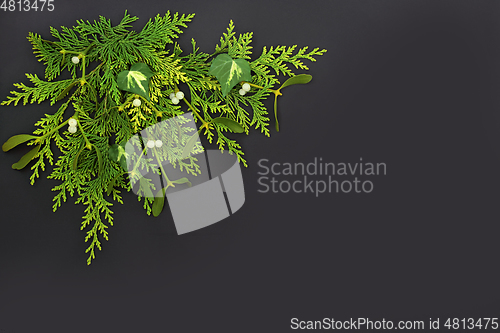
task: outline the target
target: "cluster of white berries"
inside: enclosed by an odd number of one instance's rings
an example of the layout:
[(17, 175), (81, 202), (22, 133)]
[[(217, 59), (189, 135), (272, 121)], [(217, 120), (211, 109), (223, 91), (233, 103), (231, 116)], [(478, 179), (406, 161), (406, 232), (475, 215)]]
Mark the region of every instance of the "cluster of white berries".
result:
[(141, 100), (137, 98), (133, 100), (133, 106), (138, 107), (141, 105)]
[(239, 94), (242, 96), (246, 94), (251, 89), (250, 84), (246, 83), (245, 83), (241, 86), (243, 87), (239, 90)]
[(80, 62), (80, 58), (76, 56), (75, 56), (71, 58), (71, 60), (74, 64), (78, 64)]
[(155, 140), (157, 141), (152, 140), (148, 140), (146, 145), (147, 145), (148, 149), (149, 147), (150, 149), (155, 147), (160, 148), (162, 145), (162, 141), (160, 140)]
[(77, 130), (77, 120), (73, 118), (70, 118), (68, 122), (69, 126), (68, 131), (71, 133), (75, 133)]
[(172, 92), (169, 96), (173, 104), (178, 104), (184, 97), (184, 93), (182, 91), (178, 91), (177, 93)]

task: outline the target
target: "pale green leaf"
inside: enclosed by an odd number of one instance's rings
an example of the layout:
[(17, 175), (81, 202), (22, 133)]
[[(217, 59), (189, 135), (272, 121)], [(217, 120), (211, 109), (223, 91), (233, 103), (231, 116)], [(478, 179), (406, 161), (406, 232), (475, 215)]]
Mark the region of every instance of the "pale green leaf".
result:
[(128, 70), (123, 71), (118, 74), (117, 78), (117, 82), (119, 89), (131, 92), (141, 96), (145, 98), (149, 101), (150, 100), (149, 93), (149, 78), (153, 76), (154, 74), (145, 63), (136, 63)]
[(309, 83), (312, 79), (312, 76), (308, 74), (300, 74), (295, 76), (294, 76), (286, 80), (283, 84), (279, 89), (280, 90), (288, 86), (298, 84), (305, 84)]
[(5, 152), (15, 147), (20, 144), (30, 140), (32, 139), (36, 139), (39, 137), (35, 136), (26, 134), (20, 134), (11, 137), (3, 144), (2, 148), (4, 152)]
[(40, 149), (40, 145), (37, 145), (37, 146), (24, 155), (20, 160), (12, 165), (12, 168), (15, 169), (20, 170), (24, 168), (38, 153)]
[(212, 122), (215, 123), (221, 124), (228, 128), (233, 132), (238, 133), (242, 133), (244, 132), (244, 128), (237, 122), (229, 118), (225, 117), (219, 117), (213, 119)]

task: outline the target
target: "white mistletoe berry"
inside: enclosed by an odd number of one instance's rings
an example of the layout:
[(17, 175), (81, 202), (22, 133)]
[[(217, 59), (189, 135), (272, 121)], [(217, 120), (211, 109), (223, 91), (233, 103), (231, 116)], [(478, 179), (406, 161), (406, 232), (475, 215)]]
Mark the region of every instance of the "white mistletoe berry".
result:
[(179, 103), (179, 99), (177, 97), (173, 97), (171, 100), (173, 104), (178, 104)]
[(137, 98), (135, 100), (134, 98), (133, 104), (135, 107), (139, 107), (141, 104), (141, 100)]
[(74, 64), (78, 64), (80, 62), (80, 58), (76, 56), (75, 56), (71, 58), (71, 60)]
[(158, 148), (162, 147), (162, 143), (163, 144), (161, 140), (156, 140), (155, 142), (155, 146)]
[(73, 118), (70, 118), (68, 121), (69, 126), (72, 127), (76, 127), (77, 123), (77, 120)]
[(184, 97), (184, 93), (182, 91), (178, 91), (175, 95), (176, 98), (180, 100), (182, 100)]
[(173, 91), (169, 96), (170, 99), (174, 99), (172, 98), (176, 97), (176, 95)]
[(77, 131), (77, 127), (75, 126), (69, 126), (68, 131), (71, 133), (75, 133)]
[(154, 148), (155, 144), (155, 141), (152, 140), (148, 140), (147, 145), (148, 148)]
[(242, 96), (246, 94), (246, 91), (244, 89), (240, 89), (239, 92), (240, 95)]
[(251, 84), (245, 83), (242, 85), (242, 89), (247, 92), (250, 91), (251, 88), (250, 85)]

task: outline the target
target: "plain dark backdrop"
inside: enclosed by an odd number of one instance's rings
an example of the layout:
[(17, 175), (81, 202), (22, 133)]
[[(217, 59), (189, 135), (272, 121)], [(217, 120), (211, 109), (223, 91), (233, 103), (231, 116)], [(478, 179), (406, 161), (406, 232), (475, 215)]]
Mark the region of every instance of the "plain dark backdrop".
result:
[[(290, 332), (290, 318), (305, 320), (368, 318), (372, 320), (419, 320), (500, 316), (499, 278), (500, 184), (500, 1), (213, 1), (55, 1), (54, 12), (0, 12), (0, 99), (5, 99), (15, 82), (27, 82), (24, 73), (43, 74), (44, 66), (36, 60), (26, 37), (31, 30), (49, 39), (49, 26), (73, 26), (76, 19), (95, 20), (100, 14), (118, 23), (126, 9), (140, 18), (134, 29), (141, 29), (149, 17), (168, 11), (197, 14), (179, 41), (186, 51), (193, 37), (204, 52), (211, 52), (232, 18), (238, 33), (254, 31), (254, 58), (265, 45), (294, 45), (327, 48), (328, 52), (309, 65), (313, 80), (309, 85), (287, 88), (279, 102), (281, 131), (268, 138), (254, 130), (249, 137), (238, 136), (250, 165), (243, 170), (247, 203), (233, 216), (201, 230), (178, 237), (168, 210), (159, 218), (148, 217), (132, 193), (125, 196), (126, 204), (115, 206), (115, 225), (109, 229), (110, 237), (89, 267), (86, 263), (84, 232), (79, 230), (83, 207), (67, 203), (56, 213), (51, 212), (54, 182), (43, 176), (33, 187), (29, 183), (30, 170), (16, 171), (10, 168), (27, 150), (21, 147), (0, 155), (1, 220), (0, 227), (0, 332)], [(274, 162), (311, 162), (315, 156), (329, 162), (383, 161), (388, 167), (386, 176), (372, 177), (376, 189), (370, 194), (286, 194), (258, 193), (258, 159), (266, 158)], [(56, 110), (47, 104), (0, 108), (0, 142), (5, 142), (11, 135), (34, 131), (34, 123), (44, 114)]]

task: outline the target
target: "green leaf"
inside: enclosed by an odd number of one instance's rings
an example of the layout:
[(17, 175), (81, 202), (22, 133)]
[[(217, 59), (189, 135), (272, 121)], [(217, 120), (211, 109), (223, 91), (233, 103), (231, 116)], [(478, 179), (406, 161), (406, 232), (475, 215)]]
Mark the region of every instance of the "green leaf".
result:
[(185, 158), (189, 157), (191, 152), (199, 138), (198, 133), (194, 133), (190, 139), (189, 139), (184, 148), (181, 157), (181, 159), (185, 159)]
[(153, 216), (157, 217), (162, 212), (164, 205), (164, 203), (165, 189), (160, 189), (155, 197), (152, 207), (152, 210)]
[[(165, 193), (168, 186), (157, 192), (152, 207), (152, 211), (154, 216), (157, 217), (162, 212), (164, 205), (165, 197)], [(186, 184), (186, 182), (190, 188), (192, 185), (188, 178), (184, 177), (173, 181), (171, 181), (171, 183), (176, 184)]]
[(190, 186), (191, 188), (192, 184), (189, 180), (188, 178), (184, 177), (173, 181), (172, 182), (172, 183), (177, 184), (183, 184), (187, 183), (188, 185), (189, 188)]
[(20, 170), (24, 168), (38, 153), (40, 149), (40, 145), (37, 145), (37, 146), (24, 155), (18, 162), (13, 164), (12, 167), (14, 169)]
[(3, 144), (2, 148), (4, 152), (5, 152), (15, 147), (20, 144), (30, 140), (32, 139), (36, 139), (39, 137), (35, 136), (26, 134), (20, 134), (11, 137)]
[(136, 63), (128, 70), (123, 71), (118, 74), (117, 78), (117, 82), (119, 89), (137, 94), (145, 98), (150, 102), (149, 91), (149, 85), (148, 81), (154, 74), (145, 63)]
[(127, 161), (126, 158), (128, 154), (126, 152), (124, 147), (126, 143), (119, 144), (121, 145), (115, 144), (111, 145), (111, 146), (108, 152), (110, 159), (115, 162), (119, 163), (122, 168), (126, 171), (128, 171)]
[(111, 180), (108, 184), (106, 192), (108, 196), (110, 195), (115, 184), (117, 179), (123, 174), (123, 173), (124, 172), (120, 173)]
[(79, 156), (85, 147), (85, 144), (82, 144), (82, 145), (75, 157), (73, 161), (73, 167), (72, 165), (73, 170), (77, 171), (78, 160)]
[(236, 133), (242, 133), (244, 132), (244, 128), (237, 122), (229, 118), (225, 117), (220, 117), (213, 119), (211, 122), (221, 124), (228, 128), (232, 131)]
[(282, 90), (281, 89), (291, 85), (300, 84), (305, 84), (309, 83), (312, 79), (312, 76), (307, 74), (301, 74), (294, 76), (285, 81), (283, 84), (278, 90)]
[(140, 190), (142, 190), (144, 198), (145, 197), (153, 198), (154, 196), (151, 189), (149, 182), (143, 177), (142, 176), (139, 180), (140, 184), (139, 183)]
[(231, 89), (238, 83), (242, 81), (251, 81), (251, 70), (250, 65), (247, 60), (241, 59), (233, 59), (227, 54), (220, 54), (213, 60), (208, 74), (216, 77), (221, 85), (222, 92), (224, 97), (228, 94)]
[[(306, 84), (312, 80), (312, 76), (308, 74), (301, 74), (294, 76), (286, 80), (283, 84), (278, 90), (279, 91), (283, 88), (284, 88), (291, 85), (300, 84)], [(275, 118), (275, 126), (277, 131), (279, 132), (279, 125), (277, 111), (277, 102), (278, 94), (275, 94), (274, 108)]]
[(56, 101), (58, 101), (64, 98), (69, 92), (79, 81), (77, 80), (75, 81), (74, 81), (66, 88), (56, 97)]

